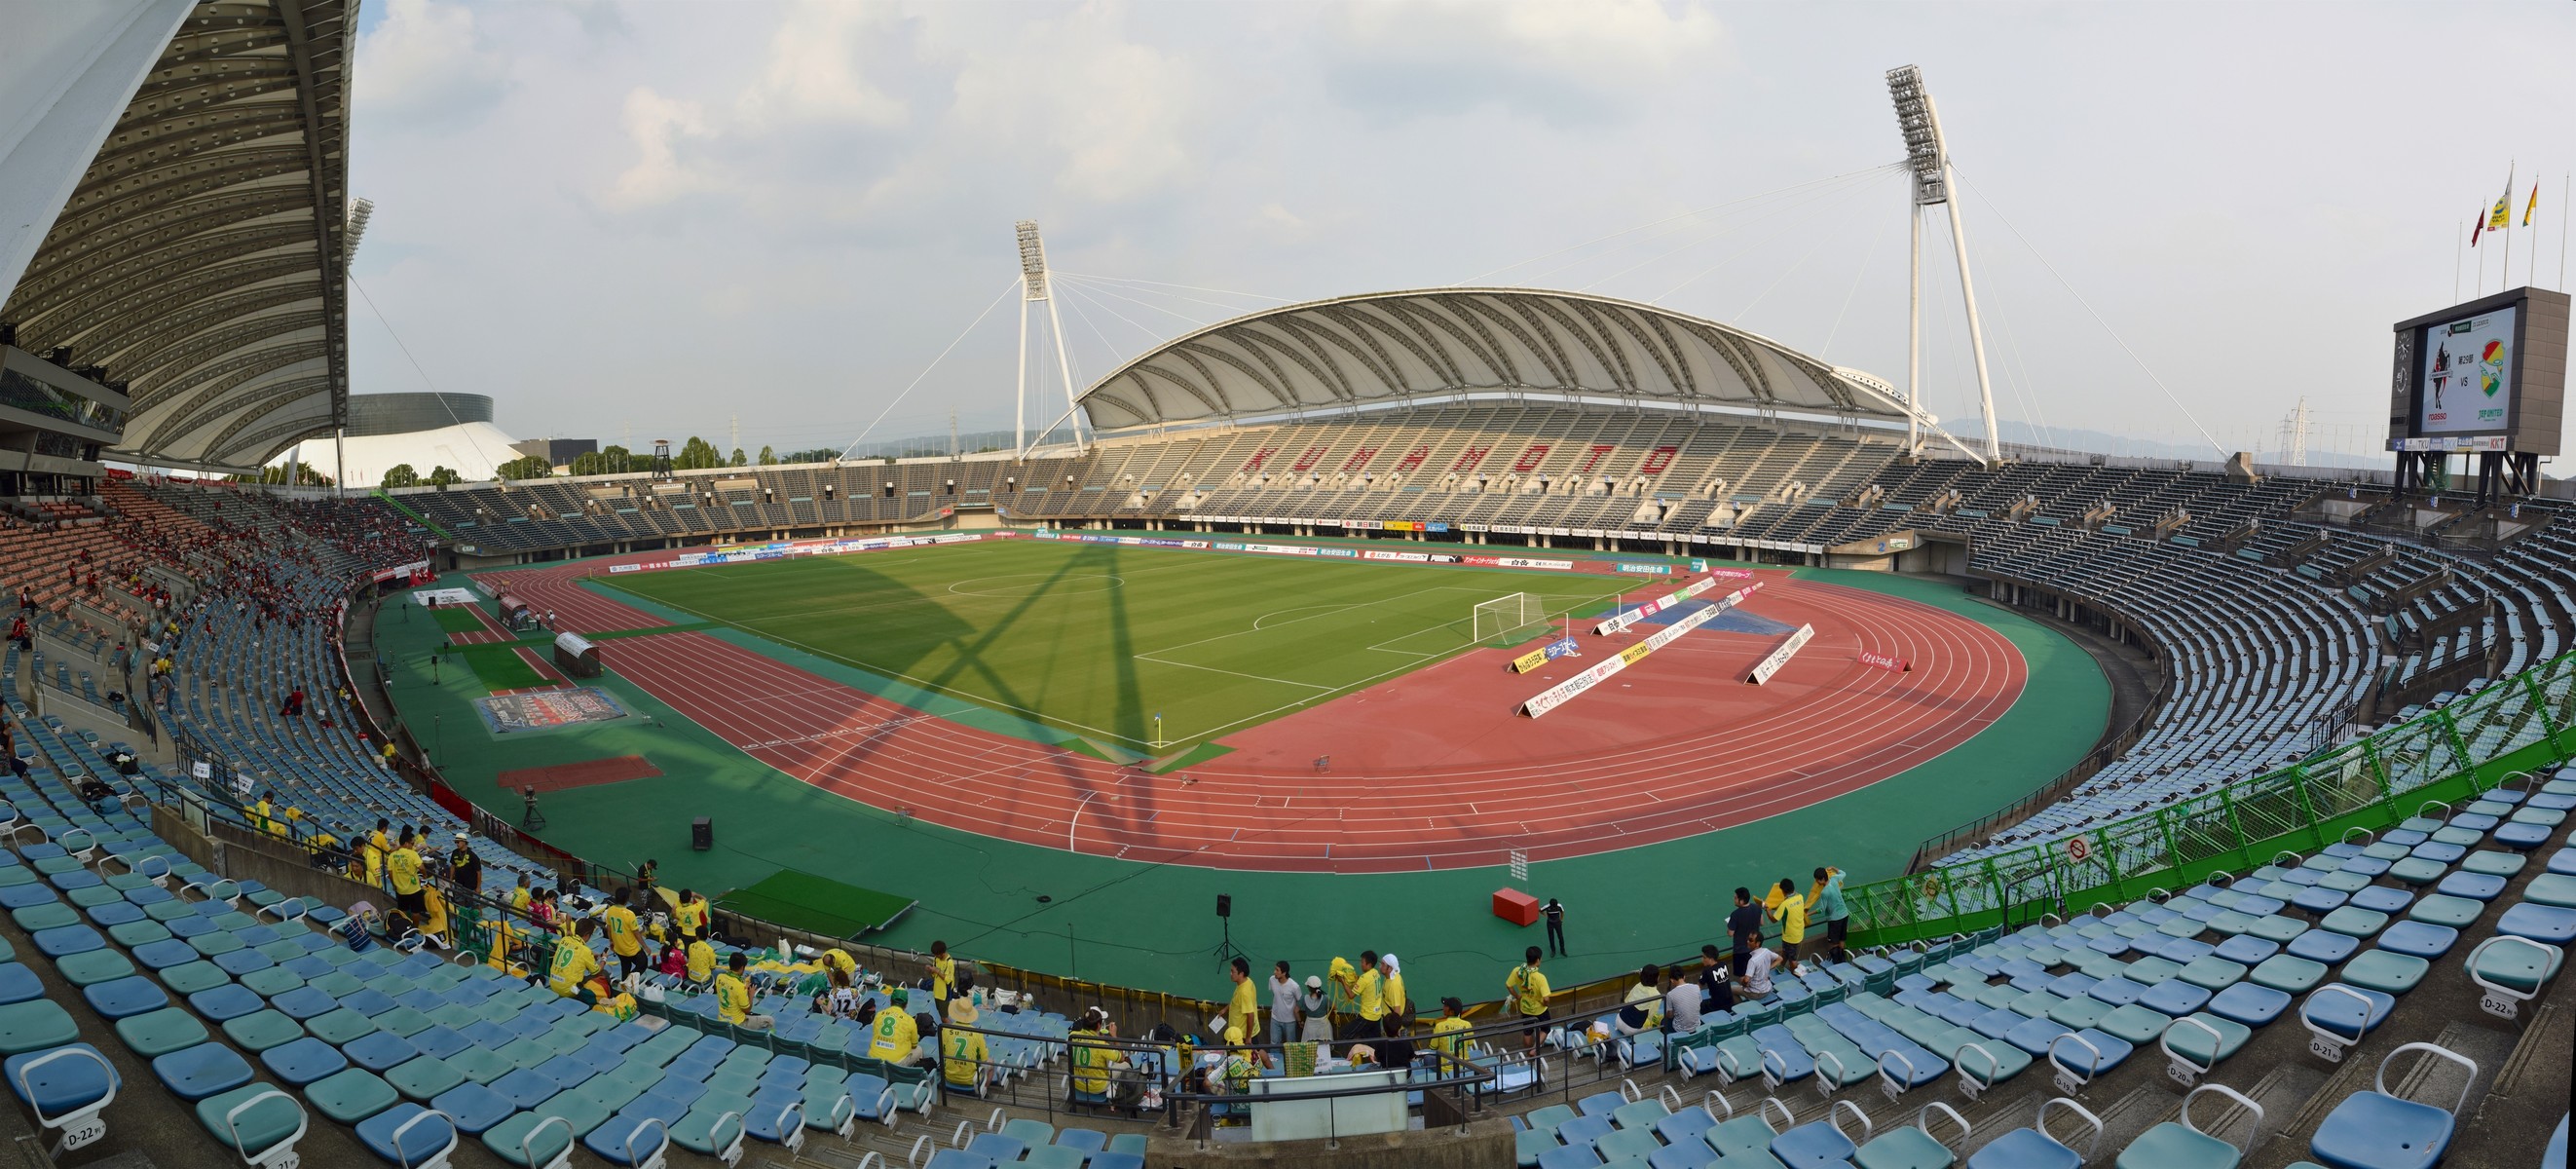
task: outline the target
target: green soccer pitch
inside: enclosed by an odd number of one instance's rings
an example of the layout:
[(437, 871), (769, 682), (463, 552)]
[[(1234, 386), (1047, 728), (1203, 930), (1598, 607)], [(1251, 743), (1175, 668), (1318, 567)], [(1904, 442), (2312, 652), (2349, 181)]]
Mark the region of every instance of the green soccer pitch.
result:
[[(1615, 604), (1621, 582), (1613, 578), (1319, 558), (1218, 554), (1066, 542), (1012, 540), (850, 556), (811, 557), (592, 578), (595, 583), (831, 659), (1138, 751), (1157, 753), (1198, 744), (1445, 658), (1471, 646), (1476, 604), (1523, 592), (1550, 618), (1599, 613)], [(1487, 644), (1545, 633), (1544, 622), (1498, 640), (1488, 617)]]

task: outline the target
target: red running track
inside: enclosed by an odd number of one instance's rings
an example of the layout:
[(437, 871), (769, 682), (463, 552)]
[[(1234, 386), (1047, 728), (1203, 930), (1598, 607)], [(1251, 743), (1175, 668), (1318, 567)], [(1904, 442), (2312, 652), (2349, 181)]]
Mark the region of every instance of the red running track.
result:
[[(610, 667), (764, 764), (851, 799), (981, 835), (1138, 861), (1263, 870), (1377, 872), (1501, 864), (1516, 847), (1536, 861), (1625, 849), (1740, 825), (1846, 794), (1942, 754), (2002, 717), (2028, 677), (2021, 655), (2001, 634), (1958, 615), (1893, 596), (1768, 573), (1746, 610), (1789, 625), (1813, 623), (1817, 636), (1769, 685), (1746, 685), (1744, 675), (1779, 639), (1699, 629), (1538, 721), (1512, 713), (1518, 701), (1643, 635), (1582, 639), (1587, 659), (1562, 660), (1533, 675), (1508, 674), (1503, 651), (1474, 652), (1222, 739), (1234, 753), (1164, 776), (951, 723), (693, 630), (601, 642)], [(566, 629), (600, 631), (664, 626), (666, 622), (576, 585), (598, 563), (507, 572), (510, 590), (558, 613)], [(1903, 674), (1858, 664), (1860, 649), (1912, 660)], [(1330, 772), (1315, 771), (1316, 755), (1331, 755)]]

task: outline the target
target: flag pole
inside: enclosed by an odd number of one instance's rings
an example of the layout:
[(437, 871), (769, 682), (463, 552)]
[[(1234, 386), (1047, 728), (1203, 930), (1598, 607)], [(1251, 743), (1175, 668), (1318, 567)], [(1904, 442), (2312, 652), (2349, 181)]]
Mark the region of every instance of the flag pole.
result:
[(2509, 168), (2509, 176), (2500, 205), (2506, 212), (2504, 227), (2505, 235), (2504, 251), (2501, 261), (2499, 279), (2499, 292), (2503, 292), (2510, 282), (2509, 273), (2512, 229), (2513, 225), (2510, 210), (2510, 190), (2516, 176), (2513, 170)]
[(2567, 249), (2567, 236), (2569, 201), (2569, 175), (2562, 175), (2562, 236), (2561, 263), (2559, 271), (2560, 288), (2563, 292), (2566, 287)]

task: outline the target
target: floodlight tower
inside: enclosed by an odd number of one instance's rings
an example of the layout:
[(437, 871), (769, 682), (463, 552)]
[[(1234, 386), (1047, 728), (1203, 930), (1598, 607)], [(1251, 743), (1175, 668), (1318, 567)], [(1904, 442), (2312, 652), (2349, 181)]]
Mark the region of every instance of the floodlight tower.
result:
[(1029, 324), (1029, 304), (1044, 300), (1061, 373), (1066, 390), (1073, 433), (1078, 448), (1081, 441), (1080, 420), (1060, 316), (1052, 294), (1038, 223), (1025, 220), (1014, 223), (1022, 274), (1023, 296), (1020, 319), (1018, 390), (1014, 449), (1026, 454), (1027, 440), (1025, 433)]
[[(1955, 177), (1940, 128), (1934, 102), (1924, 87), (1920, 69), (1910, 65), (1889, 71), (1886, 75), (1913, 177), (1909, 205), (1911, 223), (1909, 325), (1908, 401), (1920, 413), (1921, 348), (1922, 220), (1927, 208), (1946, 205), (1978, 381), (1987, 460), (2000, 459), (1999, 438), (1981, 324), (1974, 293), (1960, 210), (1952, 191)], [(1916, 422), (1909, 418), (1909, 447), (1915, 436)]]

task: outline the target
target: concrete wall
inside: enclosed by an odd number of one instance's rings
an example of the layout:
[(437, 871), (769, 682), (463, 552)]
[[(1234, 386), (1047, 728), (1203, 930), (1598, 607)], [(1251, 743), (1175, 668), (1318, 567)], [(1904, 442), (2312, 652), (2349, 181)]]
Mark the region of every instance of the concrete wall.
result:
[(1508, 1121), (1498, 1116), (1473, 1123), (1463, 1135), (1453, 1128), (1345, 1138), (1336, 1142), (1318, 1141), (1259, 1143), (1208, 1142), (1204, 1149), (1196, 1141), (1158, 1136), (1150, 1142), (1146, 1162), (1156, 1169), (1217, 1169), (1223, 1167), (1274, 1169), (1508, 1169), (1515, 1164), (1514, 1140)]
[(390, 903), (390, 896), (377, 888), (311, 866), (305, 851), (271, 837), (228, 824), (210, 823), (206, 832), (199, 832), (178, 808), (156, 804), (152, 810), (153, 832), (197, 864), (230, 879), (253, 880), (290, 897), (312, 896), (338, 907), (369, 899), (381, 908)]

